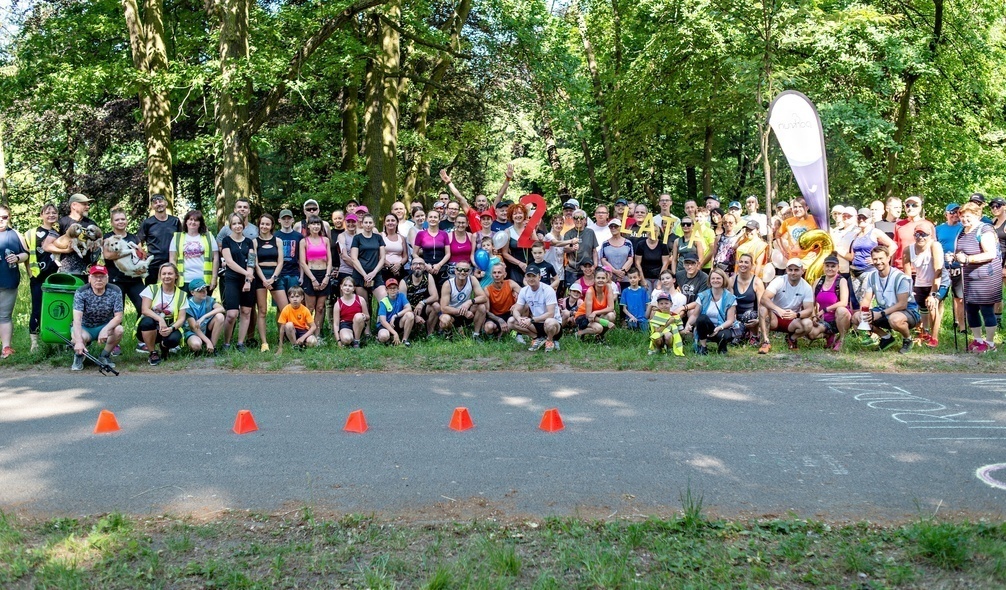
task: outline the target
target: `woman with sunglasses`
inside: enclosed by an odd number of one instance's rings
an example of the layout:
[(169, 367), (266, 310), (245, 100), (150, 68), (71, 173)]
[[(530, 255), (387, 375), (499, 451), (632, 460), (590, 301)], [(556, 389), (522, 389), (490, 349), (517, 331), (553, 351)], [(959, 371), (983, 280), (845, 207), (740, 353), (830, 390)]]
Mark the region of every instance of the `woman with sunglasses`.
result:
[[(996, 350), (993, 339), (997, 326), (994, 311), (994, 305), (1002, 300), (1002, 262), (995, 231), (992, 226), (981, 221), (981, 206), (973, 202), (968, 202), (960, 207), (960, 217), (963, 228), (957, 240), (954, 258), (963, 265), (964, 287), (964, 302), (967, 321), (973, 333), (974, 340), (968, 347), (969, 352), (983, 353)], [(981, 330), (983, 324), (985, 329), (984, 338)]]
[(867, 273), (875, 270), (872, 261), (872, 250), (879, 245), (883, 245), (893, 251), (895, 244), (886, 234), (875, 227), (871, 210), (867, 208), (860, 208), (857, 215), (857, 227), (850, 251), (843, 256), (850, 261), (850, 272), (852, 279), (852, 288), (858, 301), (862, 301), (865, 283), (862, 277)]
[(695, 230), (693, 220), (687, 216), (682, 218), (680, 223), (683, 235), (677, 240), (675, 246), (677, 250), (672, 259), (670, 268), (675, 274), (682, 268), (681, 264), (685, 259), (685, 255), (694, 255), (696, 260), (702, 260), (705, 254), (705, 242)]

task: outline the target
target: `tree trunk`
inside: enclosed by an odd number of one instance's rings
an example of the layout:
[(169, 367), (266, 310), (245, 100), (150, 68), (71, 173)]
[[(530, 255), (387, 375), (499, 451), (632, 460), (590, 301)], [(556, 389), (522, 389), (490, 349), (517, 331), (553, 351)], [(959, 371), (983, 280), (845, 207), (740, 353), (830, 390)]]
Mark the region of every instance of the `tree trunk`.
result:
[(595, 205), (603, 203), (604, 199), (603, 193), (597, 181), (595, 168), (582, 123), (578, 115), (573, 114), (575, 128), (580, 139), (581, 148), (584, 158), (584, 162), (588, 175), (591, 191)]
[(359, 131), (358, 106), (360, 86), (358, 76), (352, 75), (343, 88), (341, 113), (342, 131), (342, 158), (340, 170), (344, 172), (350, 172), (356, 170), (356, 163), (359, 150)]
[(612, 199), (616, 199), (618, 195), (618, 176), (615, 166), (610, 130), (605, 113), (605, 100), (597, 62), (593, 47), (588, 37), (585, 17), (578, 7), (575, 8), (578, 20), (578, 24), (594, 92), (594, 98), (598, 108), (598, 113), (601, 130), (602, 143), (604, 150), (610, 189)]
[(0, 204), (5, 207), (9, 207), (9, 191), (7, 179), (7, 174), (5, 153), (3, 135), (3, 124), (0, 120)]
[(686, 200), (698, 200), (698, 184), (696, 170), (695, 166), (691, 165), (686, 166)]
[[(368, 186), (363, 199), (370, 210), (376, 214), (390, 210), (390, 206), (397, 196), (397, 146), (399, 85), (396, 76), (400, 67), (400, 50), (399, 33), (391, 27), (382, 24), (379, 15), (375, 15), (373, 20), (374, 30), (374, 44), (380, 47), (368, 76), (367, 87), (367, 113), (365, 120), (367, 139), (366, 149)], [(400, 20), (401, 10), (400, 0), (392, 0), (387, 9), (387, 18), (396, 23)]]
[(143, 0), (142, 15), (136, 0), (122, 0), (123, 8), (129, 36), (133, 63), (139, 74), (137, 78), (138, 92), (145, 138), (147, 162), (146, 169), (148, 180), (148, 196), (156, 194), (165, 195), (170, 210), (174, 208), (174, 188), (172, 167), (170, 102), (167, 85), (164, 79), (168, 66), (164, 39), (163, 0)]
[(702, 185), (704, 198), (712, 195), (712, 158), (713, 148), (714, 130), (712, 124), (707, 124), (705, 130), (704, 138), (703, 161), (703, 178)]
[(568, 188), (563, 177), (561, 161), (558, 153), (550, 118), (545, 114), (540, 134), (542, 138), (545, 142), (547, 159), (551, 168), (558, 187), (557, 194), (563, 194), (568, 193)]
[(221, 137), (220, 158), (217, 169), (219, 191), (216, 201), (218, 223), (222, 224), (225, 216), (233, 210), (235, 202), (239, 199), (250, 199), (250, 166), (247, 142), (241, 133), (242, 126), (249, 120), (249, 104), (251, 93), (251, 81), (239, 71), (249, 61), (249, 20), (250, 0), (219, 0), (217, 4), (220, 19), (219, 42), (221, 89), (216, 111), (216, 124)]

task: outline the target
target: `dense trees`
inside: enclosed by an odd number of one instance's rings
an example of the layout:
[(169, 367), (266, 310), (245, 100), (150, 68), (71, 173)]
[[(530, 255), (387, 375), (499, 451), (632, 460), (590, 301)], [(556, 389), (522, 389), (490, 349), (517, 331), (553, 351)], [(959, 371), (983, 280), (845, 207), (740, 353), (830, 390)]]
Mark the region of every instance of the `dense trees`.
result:
[(623, 197), (647, 200), (666, 190), (678, 201), (713, 191), (730, 199), (749, 194), (792, 196), (797, 190), (764, 121), (773, 95), (793, 87), (815, 100), (824, 121), (832, 195), (860, 202), (889, 195), (920, 193), (942, 201), (975, 190), (1006, 191), (1005, 7), (995, 0), (760, 0), (568, 0), (366, 0), (331, 2), (312, 0), (41, 0), (17, 3), (7, 19), (19, 27), (4, 48), (0, 98), (11, 203), (32, 206), (82, 189), (107, 204), (124, 204), (140, 215), (153, 191), (167, 194), (182, 209), (193, 206), (225, 213), (239, 196), (249, 196), (266, 210), (315, 197), (327, 208), (355, 196), (380, 211), (397, 198), (428, 199), (439, 189), (435, 171), (447, 166), (463, 191), (492, 192), (509, 160), (519, 169), (515, 191), (541, 190), (557, 206), (556, 195), (567, 190), (588, 204)]

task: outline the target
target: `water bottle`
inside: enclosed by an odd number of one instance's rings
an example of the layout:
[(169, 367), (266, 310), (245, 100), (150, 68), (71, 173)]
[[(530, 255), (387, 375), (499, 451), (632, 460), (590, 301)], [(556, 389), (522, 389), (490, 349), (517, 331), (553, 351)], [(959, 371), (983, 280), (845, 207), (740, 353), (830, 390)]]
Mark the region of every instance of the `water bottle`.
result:
[[(13, 254), (12, 250), (6, 248), (5, 253), (5, 259)], [(18, 265), (17, 264), (16, 262), (12, 263), (8, 262), (8, 267), (11, 269), (16, 269)]]
[(250, 250), (247, 256), (247, 268), (251, 269), (255, 268), (256, 264), (256, 253), (254, 250)]

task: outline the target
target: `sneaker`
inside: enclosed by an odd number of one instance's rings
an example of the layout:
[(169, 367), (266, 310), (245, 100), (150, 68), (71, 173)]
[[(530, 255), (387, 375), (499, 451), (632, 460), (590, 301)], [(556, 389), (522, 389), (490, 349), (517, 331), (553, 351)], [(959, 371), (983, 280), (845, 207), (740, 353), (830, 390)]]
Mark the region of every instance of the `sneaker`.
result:
[(972, 351), (977, 354), (982, 354), (988, 351), (989, 349), (988, 343), (984, 341), (980, 342), (975, 345)]
[(533, 352), (538, 350), (544, 346), (545, 342), (545, 338), (535, 338), (532, 342), (528, 350)]
[(354, 340), (353, 339), (352, 346), (354, 349), (358, 349), (361, 348), (361, 344), (360, 340)]
[(119, 345), (116, 345), (111, 352), (111, 357), (116, 357), (121, 356), (122, 352), (122, 351)]
[(899, 350), (899, 354), (906, 354), (911, 351), (914, 343), (911, 338), (902, 338), (902, 345)]
[(481, 333), (473, 333), (472, 336), (472, 340), (477, 343), (482, 341), (483, 339)]
[(81, 371), (84, 366), (84, 361), (85, 357), (81, 354), (75, 354), (71, 367), (71, 371)]
[(226, 343), (222, 345), (222, 349), (224, 352), (228, 352), (231, 348), (232, 345), (230, 343)]
[(763, 355), (768, 354), (771, 350), (771, 344), (767, 341), (762, 343), (758, 350), (758, 354)]
[(985, 352), (990, 353), (997, 352), (997, 348), (995, 344), (991, 342), (986, 341), (986, 348)]
[(237, 343), (235, 346), (236, 351), (240, 353), (244, 353), (248, 350), (247, 349), (246, 345), (243, 343)]
[(836, 352), (840, 352), (841, 351), (843, 342), (841, 338), (835, 338), (835, 339), (830, 349)]
[(146, 344), (143, 342), (139, 342), (136, 347), (135, 352), (139, 353), (140, 354), (149, 354), (149, 350), (147, 348)]
[(880, 339), (878, 346), (879, 350), (883, 351), (889, 348), (895, 344), (895, 338), (889, 334)]
[(251, 338), (247, 338), (245, 344), (249, 347), (255, 347), (259, 345), (258, 340), (253, 337), (249, 337)]
[(148, 362), (151, 366), (155, 366), (161, 364), (161, 359), (160, 355), (156, 352), (150, 352), (149, 355)]
[(115, 364), (111, 359), (109, 353), (102, 352), (98, 357), (101, 362), (111, 369), (115, 369)]
[(697, 354), (704, 356), (708, 355), (708, 350), (707, 346), (705, 346), (699, 345), (697, 349)]
[(172, 354), (177, 354), (181, 352), (181, 346), (179, 345), (168, 350)]
[(403, 346), (407, 348), (411, 347), (411, 341), (407, 340), (404, 340), (402, 344), (403, 344)]
[(12, 347), (8, 346), (4, 346), (0, 354), (0, 358), (6, 359), (13, 355), (15, 351)]
[(269, 351), (269, 347), (268, 343), (262, 343), (262, 344), (260, 347), (260, 352), (267, 352)]
[(554, 341), (554, 351), (558, 352), (559, 351), (561, 350), (560, 342), (558, 341)]
[(830, 334), (826, 337), (826, 341), (825, 348), (828, 349), (833, 349), (835, 341), (837, 337), (837, 334)]
[(523, 335), (514, 333), (515, 335), (515, 340), (517, 343), (522, 345), (528, 343)]
[(866, 334), (860, 338), (859, 343), (863, 346), (871, 346), (874, 342), (872, 334)]
[(652, 348), (648, 350), (647, 354), (650, 355), (656, 355), (656, 350), (652, 349)]
[(555, 342), (550, 340), (546, 340), (545, 345), (545, 351), (548, 352), (552, 352), (556, 350)]
[(796, 339), (791, 335), (786, 335), (786, 342), (789, 350), (798, 350), (798, 344)]
[(930, 334), (925, 344), (927, 346), (930, 348), (936, 348), (939, 346), (939, 342), (937, 338), (931, 335)]
[(968, 353), (969, 352), (977, 352), (979, 345), (978, 341), (972, 340), (968, 345), (966, 349)]

